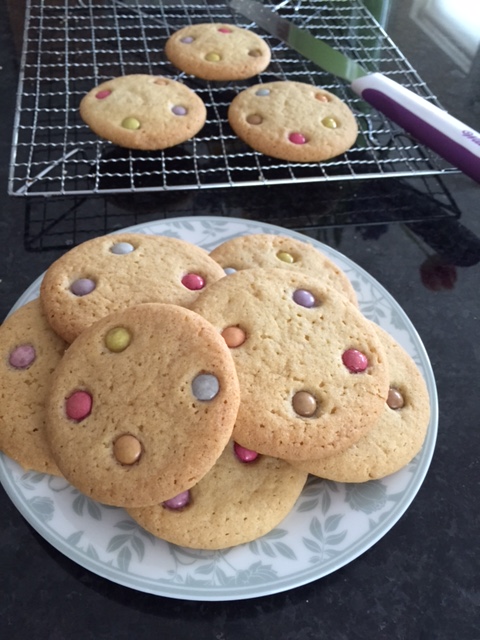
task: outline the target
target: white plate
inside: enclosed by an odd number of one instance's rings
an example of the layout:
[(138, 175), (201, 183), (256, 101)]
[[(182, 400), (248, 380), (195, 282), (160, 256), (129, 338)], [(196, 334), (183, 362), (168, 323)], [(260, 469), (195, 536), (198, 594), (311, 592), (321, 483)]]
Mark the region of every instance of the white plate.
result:
[[(107, 579), (137, 590), (174, 598), (203, 601), (246, 599), (281, 592), (318, 579), (346, 565), (368, 549), (387, 533), (407, 509), (423, 482), (434, 451), (438, 420), (438, 408), (435, 381), (429, 360), (419, 336), (407, 316), (387, 291), (365, 271), (347, 258), (329, 247), (295, 232), (268, 224), (232, 218), (210, 217), (182, 217), (129, 227), (129, 231), (174, 236), (202, 246), (209, 250), (229, 238), (250, 233), (273, 233), (291, 236), (314, 244), (343, 269), (351, 280), (357, 293), (362, 311), (396, 338), (412, 356), (426, 380), (431, 400), (431, 419), (425, 443), (419, 455), (404, 469), (384, 479), (361, 484), (346, 485), (317, 479), (309, 481), (292, 512), (275, 530), (254, 542), (220, 552), (191, 551), (156, 539), (139, 527), (122, 509), (103, 506), (85, 497), (64, 480), (43, 474), (24, 471), (5, 455), (0, 456), (0, 479), (13, 502), (34, 529), (57, 549), (78, 564)], [(41, 276), (22, 295), (12, 310), (38, 296)]]

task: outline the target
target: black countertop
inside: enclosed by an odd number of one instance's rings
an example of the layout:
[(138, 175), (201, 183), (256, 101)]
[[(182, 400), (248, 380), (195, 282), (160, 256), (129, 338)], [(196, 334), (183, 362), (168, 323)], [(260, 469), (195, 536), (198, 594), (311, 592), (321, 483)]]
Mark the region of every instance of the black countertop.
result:
[[(193, 191), (173, 194), (45, 199), (7, 196), (7, 182), (21, 40), (21, 6), (2, 3), (0, 10), (0, 100), (4, 133), (0, 145), (0, 316), (2, 320), (25, 289), (57, 257), (81, 240), (133, 224), (178, 215), (231, 215), (270, 222), (300, 231), (337, 249), (363, 267), (391, 293), (413, 322), (428, 352), (437, 383), (440, 413), (437, 444), (429, 472), (413, 503), (395, 526), (367, 552), (328, 576), (287, 592), (236, 602), (191, 602), (147, 594), (112, 583), (71, 561), (49, 544), (25, 521), (4, 491), (0, 489), (0, 635), (4, 638), (160, 638), (230, 640), (247, 637), (304, 640), (320, 638), (443, 639), (479, 640), (480, 636), (479, 568), (479, 485), (478, 372), (480, 365), (479, 330), (480, 186), (461, 174), (427, 177), (395, 178), (298, 185)], [(410, 17), (415, 0), (393, 2), (384, 17), (386, 30), (447, 110), (475, 129), (480, 131), (480, 100), (479, 51), (472, 57), (469, 71), (459, 60), (458, 47), (451, 46), (452, 38), (431, 27), (427, 34)], [(455, 17), (461, 18), (460, 2)]]

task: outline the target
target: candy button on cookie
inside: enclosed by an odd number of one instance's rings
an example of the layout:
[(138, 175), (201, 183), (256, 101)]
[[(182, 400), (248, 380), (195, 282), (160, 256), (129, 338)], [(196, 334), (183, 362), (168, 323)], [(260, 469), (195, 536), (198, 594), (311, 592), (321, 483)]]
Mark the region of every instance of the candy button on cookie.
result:
[(228, 347), (232, 348), (236, 348), (240, 346), (244, 343), (246, 339), (246, 335), (244, 330), (237, 326), (229, 326), (224, 329), (221, 334), (225, 341)]
[(362, 372), (366, 370), (368, 366), (368, 360), (367, 356), (363, 353), (356, 349), (347, 349), (342, 355), (342, 360), (345, 366), (349, 371), (353, 373), (357, 373)]
[(302, 145), (307, 143), (307, 139), (302, 133), (298, 132), (292, 132), (288, 137), (289, 141), (294, 144)]
[(123, 119), (121, 123), (121, 126), (126, 129), (131, 130), (135, 130), (140, 129), (141, 125), (140, 121), (137, 118), (130, 116), (128, 117)]
[(294, 292), (292, 297), (295, 303), (299, 305), (307, 308), (311, 308), (317, 306), (318, 304), (317, 300), (316, 300), (314, 295), (310, 291), (303, 289), (298, 289), (294, 291)]
[(72, 283), (70, 287), (70, 291), (76, 296), (81, 297), (89, 294), (95, 290), (96, 286), (95, 282), (91, 279), (87, 278), (81, 278), (76, 280)]
[(317, 402), (315, 398), (311, 393), (304, 391), (299, 391), (294, 394), (292, 401), (292, 405), (296, 413), (301, 416), (306, 417), (310, 417), (314, 415), (317, 409)]
[(199, 374), (192, 380), (192, 392), (196, 399), (203, 401), (210, 401), (219, 393), (219, 383), (217, 377), (211, 374)]
[(251, 31), (236, 26), (216, 23), (202, 23), (184, 27), (170, 36), (165, 45), (165, 53), (170, 62), (185, 73), (207, 80), (216, 81), (240, 80), (252, 77), (266, 69), (270, 61), (271, 56), (270, 49), (264, 40), (259, 36)]
[(241, 462), (248, 463), (252, 462), (258, 458), (258, 453), (254, 451), (241, 446), (238, 443), (234, 443), (234, 452), (237, 457)]
[(9, 357), (9, 364), (15, 369), (25, 369), (29, 367), (34, 361), (36, 357), (36, 351), (33, 345), (29, 344), (18, 345), (10, 354)]
[(131, 339), (131, 334), (126, 328), (122, 327), (114, 327), (108, 331), (105, 337), (105, 344), (108, 350), (115, 353), (119, 353), (125, 350), (129, 346)]
[(86, 391), (79, 390), (74, 392), (66, 399), (65, 408), (66, 416), (73, 421), (80, 422), (90, 415), (93, 403), (92, 396)]
[(134, 247), (131, 243), (127, 242), (117, 242), (112, 246), (110, 250), (113, 254), (120, 255), (125, 255), (130, 253), (134, 251)]
[(187, 490), (167, 500), (162, 503), (163, 506), (169, 509), (176, 510), (182, 509), (190, 503), (190, 492), (191, 491)]
[(189, 273), (184, 275), (181, 281), (184, 286), (188, 289), (194, 291), (200, 290), (204, 288), (205, 284), (205, 280), (201, 275), (194, 273)]
[(120, 463), (126, 465), (131, 465), (135, 463), (140, 459), (142, 452), (142, 446), (140, 441), (134, 436), (130, 434), (123, 434), (116, 439), (113, 446), (113, 453), (116, 460)]
[(390, 409), (396, 410), (400, 409), (404, 406), (405, 402), (402, 394), (398, 389), (394, 387), (390, 387), (387, 399), (387, 404)]

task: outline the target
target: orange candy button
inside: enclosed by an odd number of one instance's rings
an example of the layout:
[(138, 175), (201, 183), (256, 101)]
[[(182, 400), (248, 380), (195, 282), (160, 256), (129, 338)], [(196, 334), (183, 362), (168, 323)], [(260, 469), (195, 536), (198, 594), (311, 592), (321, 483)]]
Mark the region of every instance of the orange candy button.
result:
[(246, 338), (245, 332), (240, 328), (235, 326), (231, 326), (224, 329), (221, 334), (225, 341), (228, 347), (233, 348), (238, 347), (244, 343)]
[(116, 460), (122, 464), (131, 465), (138, 461), (142, 453), (142, 446), (138, 439), (134, 436), (129, 434), (126, 434), (119, 437), (114, 443), (113, 452)]

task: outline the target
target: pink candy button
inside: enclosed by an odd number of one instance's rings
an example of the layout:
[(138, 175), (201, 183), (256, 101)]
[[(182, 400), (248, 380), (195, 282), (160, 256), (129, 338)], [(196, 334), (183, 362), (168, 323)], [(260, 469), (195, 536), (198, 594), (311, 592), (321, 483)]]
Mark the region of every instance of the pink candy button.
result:
[(188, 490), (181, 493), (174, 497), (163, 502), (163, 506), (169, 509), (175, 510), (180, 509), (188, 505), (190, 501), (190, 493)]
[(236, 443), (234, 443), (234, 451), (239, 460), (243, 462), (248, 463), (254, 461), (258, 457), (258, 453), (252, 450), (247, 449)]
[(302, 134), (298, 132), (294, 132), (289, 135), (289, 141), (293, 143), (293, 144), (302, 145), (306, 143), (307, 141), (306, 137)]
[(95, 97), (100, 100), (107, 98), (112, 93), (111, 90), (101, 90), (95, 94)]
[(356, 349), (348, 349), (343, 353), (342, 358), (343, 363), (350, 372), (355, 373), (362, 372), (366, 370), (368, 366), (368, 359), (366, 355)]
[(183, 276), (181, 282), (186, 288), (190, 290), (199, 290), (204, 288), (205, 284), (204, 278), (197, 274), (190, 273)]
[(91, 413), (92, 405), (92, 397), (88, 392), (82, 391), (76, 391), (66, 399), (65, 410), (68, 418), (75, 421), (80, 421), (86, 418)]

